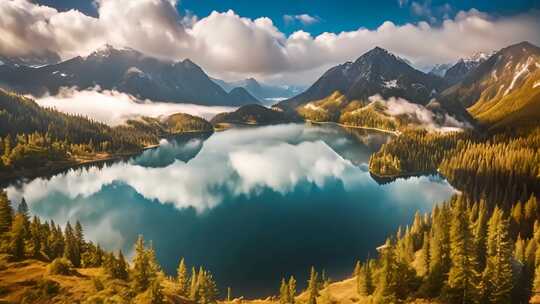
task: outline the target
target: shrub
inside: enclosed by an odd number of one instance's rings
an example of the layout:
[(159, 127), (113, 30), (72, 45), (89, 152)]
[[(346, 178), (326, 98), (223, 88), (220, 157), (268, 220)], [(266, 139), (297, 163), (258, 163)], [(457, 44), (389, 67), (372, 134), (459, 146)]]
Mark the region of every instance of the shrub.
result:
[(100, 291), (104, 289), (104, 286), (101, 280), (97, 277), (93, 277), (92, 280), (93, 285), (96, 290), (96, 291)]
[(51, 280), (43, 279), (37, 282), (36, 287), (30, 289), (26, 291), (22, 298), (21, 303), (40, 303), (44, 302), (48, 299), (52, 298), (59, 293), (60, 289), (60, 285), (56, 282)]
[(56, 258), (54, 261), (49, 264), (48, 269), (48, 274), (55, 275), (55, 274), (60, 275), (72, 275), (74, 272), (72, 263), (68, 260), (64, 258)]

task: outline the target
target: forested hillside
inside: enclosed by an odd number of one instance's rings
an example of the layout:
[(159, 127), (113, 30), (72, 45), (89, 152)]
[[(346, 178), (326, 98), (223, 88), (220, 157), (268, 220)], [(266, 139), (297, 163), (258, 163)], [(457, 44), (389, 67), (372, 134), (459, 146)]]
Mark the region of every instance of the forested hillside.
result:
[(161, 138), (171, 133), (176, 133), (188, 131), (213, 131), (211, 125), (203, 119), (185, 114), (176, 114), (162, 121), (158, 119), (143, 117), (139, 119), (128, 120), (124, 125), (113, 127), (94, 121), (85, 117), (65, 114), (52, 109), (46, 109), (41, 107), (32, 100), (0, 89), (0, 175), (15, 176), (20, 170), (29, 169), (37, 171), (41, 168), (72, 165), (83, 160), (101, 159), (116, 155), (126, 155), (141, 151), (144, 147), (157, 144)]
[(85, 240), (83, 226), (78, 222), (73, 226), (68, 222), (63, 229), (52, 220), (43, 222), (38, 217), (29, 215), (28, 207), (24, 199), (17, 204), (16, 211), (3, 190), (0, 194), (0, 299), (9, 303), (177, 303), (194, 302), (207, 304), (216, 302), (218, 291), (211, 273), (202, 267), (188, 269), (184, 260), (180, 259), (177, 279), (166, 277), (156, 259), (153, 247), (147, 245), (141, 235), (136, 242), (132, 263), (127, 263), (122, 252), (113, 253), (103, 250), (99, 245)]

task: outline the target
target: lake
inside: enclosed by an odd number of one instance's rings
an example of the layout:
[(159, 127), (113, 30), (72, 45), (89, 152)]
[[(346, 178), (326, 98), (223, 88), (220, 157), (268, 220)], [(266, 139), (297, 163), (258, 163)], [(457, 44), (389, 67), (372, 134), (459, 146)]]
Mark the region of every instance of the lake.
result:
[(71, 170), (51, 177), (19, 182), (8, 187), (8, 196), (17, 204), (24, 195), (32, 213), (63, 225), (68, 221), (81, 220), (87, 238), (110, 250), (121, 249), (130, 257), (136, 237), (141, 234), (155, 246), (158, 260), (168, 274), (174, 274), (180, 257), (184, 257), (189, 265), (203, 265), (213, 272), (223, 296), (228, 286), (232, 287), (233, 296), (262, 297), (278, 293), (280, 277), (294, 275), (302, 288), (311, 266), (325, 270), (331, 278), (340, 279), (350, 275), (356, 260), (376, 255), (375, 249), (401, 225), (409, 224), (417, 211), (428, 212), (434, 204), (449, 198), (455, 191), (441, 176), (427, 176), (401, 179), (382, 185), (371, 178), (367, 165), (371, 154), (390, 139), (390, 135), (362, 130), (349, 130), (330, 125), (318, 126), (289, 124), (263, 127), (237, 128), (208, 135), (180, 136), (174, 139), (162, 140), (158, 148), (146, 151), (130, 160), (99, 166)]

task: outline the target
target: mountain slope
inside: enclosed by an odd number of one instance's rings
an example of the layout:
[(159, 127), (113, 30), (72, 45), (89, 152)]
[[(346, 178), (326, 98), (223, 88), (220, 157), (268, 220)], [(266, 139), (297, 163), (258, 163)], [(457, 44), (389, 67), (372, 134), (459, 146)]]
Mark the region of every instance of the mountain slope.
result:
[(445, 74), (453, 65), (449, 63), (447, 64), (438, 64), (432, 67), (430, 71), (427, 73), (429, 74), (441, 77), (444, 77)]
[[(8, 64), (0, 66), (0, 82), (17, 91), (25, 93), (40, 94), (47, 92), (53, 94), (57, 93), (60, 87), (70, 87), (75, 86), (81, 89), (91, 88), (98, 86), (103, 89), (114, 89), (134, 95), (140, 98), (163, 101), (192, 103), (204, 105), (218, 105), (237, 106), (245, 104), (231, 99), (228, 93), (210, 79), (206, 73), (198, 66), (188, 59), (180, 62), (168, 62), (146, 56), (139, 52), (132, 49), (116, 49), (110, 46), (106, 46), (85, 57), (76, 57), (60, 63), (37, 68)], [(251, 103), (254, 101), (249, 99), (247, 103)]]
[(270, 109), (260, 105), (253, 104), (243, 106), (233, 112), (221, 113), (215, 116), (210, 122), (215, 126), (221, 124), (236, 124), (259, 125), (277, 124), (282, 123), (296, 122), (301, 120), (297, 116), (277, 109)]
[(269, 101), (281, 98), (289, 98), (294, 96), (298, 94), (303, 91), (304, 87), (290, 86), (280, 86), (265, 84), (260, 82), (253, 78), (249, 78), (244, 80), (232, 82), (228, 82), (220, 79), (211, 79), (219, 85), (226, 91), (230, 91), (237, 87), (240, 87), (245, 89), (252, 95), (256, 98), (263, 101), (268, 99)]
[(447, 69), (443, 76), (446, 81), (451, 85), (455, 84), (460, 81), (464, 79), (469, 73), (475, 69), (481, 64), (487, 60), (494, 54), (492, 53), (485, 53), (479, 52), (470, 57), (461, 59), (456, 63), (452, 66)]
[(523, 42), (503, 49), (498, 52), (465, 77), (461, 82), (446, 90), (442, 94), (441, 100), (458, 101), (468, 108), (469, 112), (480, 122), (493, 128), (508, 126), (539, 124), (540, 116), (540, 48), (527, 42)]
[(378, 94), (385, 98), (392, 97), (401, 97), (415, 103), (427, 104), (435, 93), (440, 91), (444, 86), (444, 82), (440, 77), (426, 74), (413, 68), (404, 60), (381, 48), (377, 47), (359, 57), (355, 62), (349, 62), (331, 68), (308, 89), (303, 93), (297, 96), (279, 103), (277, 106), (284, 109), (294, 109), (311, 101), (324, 99), (336, 91), (342, 92), (349, 100), (357, 100), (367, 103), (367, 99), (371, 96)]
[(228, 93), (228, 97), (230, 101), (234, 103), (236, 105), (259, 104), (259, 100), (252, 95), (245, 89), (241, 87), (238, 87), (233, 89)]

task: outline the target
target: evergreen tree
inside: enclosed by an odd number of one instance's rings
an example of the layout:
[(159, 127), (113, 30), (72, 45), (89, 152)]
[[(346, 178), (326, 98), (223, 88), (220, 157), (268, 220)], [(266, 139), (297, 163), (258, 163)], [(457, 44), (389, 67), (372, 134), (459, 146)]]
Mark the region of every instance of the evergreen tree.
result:
[(432, 221), (433, 223), (430, 238), (430, 264), (429, 273), (424, 284), (423, 289), (428, 296), (435, 296), (439, 294), (442, 287), (447, 278), (447, 276), (450, 266), (450, 240), (448, 219), (451, 217), (450, 212), (448, 208), (448, 204), (444, 204), (440, 207), (435, 205), (432, 215)]
[(429, 275), (430, 265), (430, 239), (429, 234), (428, 232), (424, 232), (422, 246), (421, 250), (420, 265), (420, 273), (425, 276)]
[(17, 209), (18, 213), (22, 214), (28, 221), (29, 219), (29, 209), (25, 199), (23, 197)]
[(0, 234), (8, 232), (11, 229), (13, 217), (13, 209), (12, 209), (10, 201), (8, 200), (6, 192), (2, 190), (1, 192), (0, 190)]
[(84, 251), (84, 244), (85, 246), (84, 234), (82, 226), (78, 220), (77, 219), (74, 232), (74, 236), (77, 243), (78, 249), (81, 255)]
[(451, 241), (451, 256), (452, 264), (449, 273), (446, 293), (453, 303), (475, 303), (478, 298), (478, 292), (477, 287), (479, 283), (479, 276), (476, 269), (478, 268), (475, 253), (474, 241), (471, 228), (470, 220), (465, 203), (460, 197), (455, 202), (452, 214), (450, 235)]
[(509, 220), (504, 216), (503, 212), (500, 208), (496, 207), (488, 223), (487, 256), (486, 263), (486, 267), (483, 274), (483, 291), (484, 297), (488, 299), (490, 303), (509, 303), (511, 295), (513, 282), (512, 263), (512, 249), (513, 245), (510, 239), (509, 232)]
[(198, 284), (197, 280), (198, 276), (194, 266), (192, 269), (190, 283), (190, 294), (189, 298), (194, 301), (196, 301), (198, 296)]
[[(46, 239), (43, 235), (42, 230), (44, 230), (38, 217), (34, 216), (31, 223), (30, 228), (30, 255), (35, 258), (39, 258), (41, 255), (42, 243), (46, 246)], [(46, 252), (50, 251), (46, 248), (44, 250)]]
[(152, 282), (149, 291), (150, 304), (160, 304), (164, 303), (164, 297), (162, 289), (163, 289), (159, 281), (157, 279)]
[(297, 290), (296, 292), (296, 279), (291, 275), (289, 279), (288, 285), (289, 289), (289, 303), (294, 304)]
[(154, 280), (159, 272), (161, 271), (161, 268), (157, 260), (154, 247), (152, 242), (150, 242), (150, 246), (149, 247), (146, 251), (147, 258), (149, 263), (149, 273), (148, 271), (150, 281)]
[(185, 264), (184, 258), (181, 258), (179, 265), (177, 269), (177, 277), (179, 294), (185, 297), (189, 295), (189, 279), (186, 265)]
[(358, 276), (358, 275), (360, 272), (361, 266), (361, 262), (359, 261), (357, 261), (354, 268), (353, 272), (353, 276)]
[(198, 277), (197, 282), (198, 280), (198, 303), (203, 304), (209, 304), (216, 303), (217, 297), (217, 289), (216, 284), (211, 273), (205, 270), (201, 267), (199, 271)]
[(319, 295), (319, 288), (318, 275), (314, 267), (311, 268), (310, 277), (308, 283), (308, 299), (307, 304), (316, 304), (317, 302), (317, 298)]
[(359, 273), (357, 277), (357, 288), (358, 294), (363, 296), (367, 296), (373, 293), (373, 284), (370, 265), (369, 264), (369, 259), (360, 269)]
[(396, 293), (397, 293), (397, 283), (396, 264), (395, 249), (392, 242), (389, 238), (383, 247), (379, 249), (381, 256), (381, 268), (379, 276), (379, 281), (377, 286), (376, 295), (376, 303), (386, 304), (395, 303), (398, 301)]
[[(540, 263), (536, 263), (536, 267), (535, 271), (533, 284), (532, 289), (532, 294), (540, 294)], [(538, 261), (540, 261), (540, 248), (537, 252), (536, 256)]]
[(280, 288), (279, 299), (279, 303), (282, 304), (288, 304), (290, 299), (289, 288), (289, 287), (287, 283), (284, 278), (282, 278)]
[(121, 250), (119, 250), (118, 255), (116, 271), (116, 276), (118, 279), (127, 280), (128, 278), (128, 266), (124, 256)]
[(25, 251), (24, 234), (24, 218), (22, 214), (17, 214), (12, 222), (11, 235), (10, 250), (12, 254), (16, 259), (20, 259), (24, 258)]
[(479, 204), (478, 212), (478, 216), (474, 226), (474, 241), (476, 249), (475, 254), (477, 258), (477, 264), (478, 266), (477, 271), (481, 272), (485, 267), (486, 246), (487, 230), (488, 212), (487, 208), (487, 204), (485, 200), (481, 200)]
[(80, 267), (80, 253), (78, 244), (76, 239), (74, 233), (73, 229), (69, 221), (68, 221), (66, 225), (65, 232), (65, 242), (63, 256), (67, 259), (76, 267)]
[(149, 287), (150, 281), (150, 268), (151, 268), (149, 259), (144, 243), (144, 238), (140, 234), (135, 244), (135, 255), (133, 259), (133, 281), (135, 290), (141, 292), (145, 290)]

